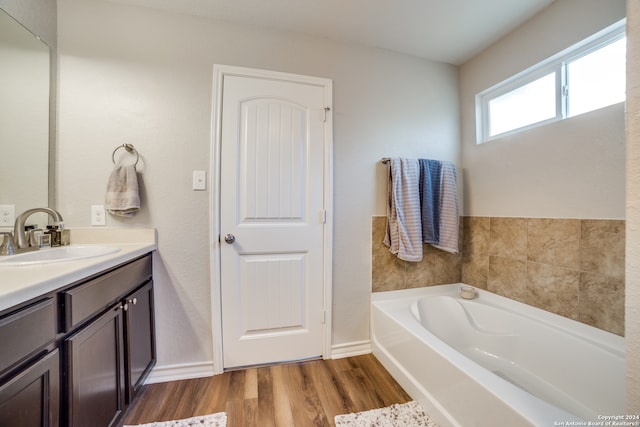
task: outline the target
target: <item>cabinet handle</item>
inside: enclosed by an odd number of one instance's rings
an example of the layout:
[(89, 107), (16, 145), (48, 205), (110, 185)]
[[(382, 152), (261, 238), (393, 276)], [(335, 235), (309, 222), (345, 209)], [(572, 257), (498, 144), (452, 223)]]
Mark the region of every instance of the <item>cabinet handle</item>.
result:
[(134, 297), (133, 299), (129, 299), (128, 302), (129, 303), (135, 305), (137, 304), (137, 298)]
[(128, 311), (128, 303), (125, 303), (122, 307), (125, 312)]

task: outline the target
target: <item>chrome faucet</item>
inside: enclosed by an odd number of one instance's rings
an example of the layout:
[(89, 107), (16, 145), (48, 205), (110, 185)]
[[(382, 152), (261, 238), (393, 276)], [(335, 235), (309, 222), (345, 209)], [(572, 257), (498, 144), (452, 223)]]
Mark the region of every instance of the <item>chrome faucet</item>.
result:
[(29, 242), (26, 237), (25, 228), (25, 224), (28, 217), (35, 213), (47, 213), (58, 223), (63, 223), (63, 218), (59, 212), (50, 208), (34, 208), (25, 211), (16, 218), (14, 229), (14, 237), (16, 249), (18, 251), (29, 247)]
[(13, 236), (11, 232), (0, 232), (0, 236), (3, 236), (2, 243), (0, 246), (0, 255), (11, 255), (15, 254), (15, 244), (13, 240)]

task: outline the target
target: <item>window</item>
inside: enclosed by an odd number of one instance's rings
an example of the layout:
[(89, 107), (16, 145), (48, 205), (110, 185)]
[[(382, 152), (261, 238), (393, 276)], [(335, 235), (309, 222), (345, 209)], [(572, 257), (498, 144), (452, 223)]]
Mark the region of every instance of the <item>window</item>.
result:
[(480, 93), (476, 97), (478, 131), (477, 142), (482, 143), (502, 136), (563, 119), (625, 101), (626, 79), (626, 52), (625, 21), (623, 20), (582, 42), (541, 63), (534, 66)]

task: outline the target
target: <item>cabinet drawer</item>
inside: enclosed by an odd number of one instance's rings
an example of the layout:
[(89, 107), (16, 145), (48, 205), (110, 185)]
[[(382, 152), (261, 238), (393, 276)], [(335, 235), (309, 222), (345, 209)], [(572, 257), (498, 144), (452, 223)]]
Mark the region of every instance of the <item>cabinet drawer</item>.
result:
[(97, 314), (108, 306), (115, 302), (136, 287), (150, 278), (152, 273), (151, 264), (151, 256), (144, 257), (97, 278), (67, 290), (61, 293), (64, 305), (63, 329), (67, 332), (80, 324), (85, 320)]
[(0, 354), (0, 373), (26, 356), (55, 339), (56, 335), (56, 317), (55, 302), (53, 298), (47, 298), (2, 316), (0, 320), (0, 343), (10, 343), (10, 345), (3, 345)]

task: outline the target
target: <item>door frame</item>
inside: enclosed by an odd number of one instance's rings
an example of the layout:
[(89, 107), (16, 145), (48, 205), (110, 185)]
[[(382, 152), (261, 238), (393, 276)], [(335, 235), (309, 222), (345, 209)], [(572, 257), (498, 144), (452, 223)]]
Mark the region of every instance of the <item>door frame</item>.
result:
[(323, 180), (324, 189), (323, 196), (323, 203), (326, 214), (323, 233), (323, 308), (324, 312), (323, 333), (323, 359), (329, 359), (331, 354), (332, 312), (332, 274), (333, 222), (333, 127), (332, 80), (323, 78), (265, 70), (215, 64), (213, 68), (212, 125), (210, 164), (210, 273), (213, 355), (213, 368), (214, 374), (224, 373), (222, 328), (221, 269), (220, 215), (221, 211), (220, 198), (221, 124), (222, 100), (224, 76), (252, 77), (296, 82), (323, 87), (326, 106), (324, 118), (325, 122)]

